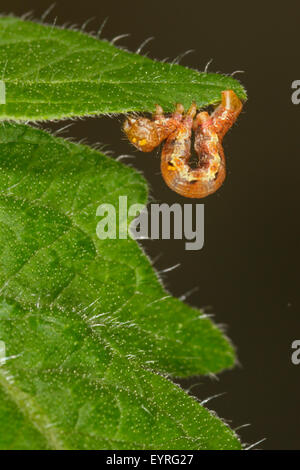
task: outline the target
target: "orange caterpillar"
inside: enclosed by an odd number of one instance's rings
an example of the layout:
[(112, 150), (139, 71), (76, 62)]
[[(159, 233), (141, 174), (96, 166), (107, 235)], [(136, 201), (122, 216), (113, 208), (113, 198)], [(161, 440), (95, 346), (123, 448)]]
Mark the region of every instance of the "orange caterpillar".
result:
[[(175, 111), (170, 117), (164, 116), (162, 108), (158, 105), (152, 120), (144, 117), (135, 118), (130, 117), (125, 121), (123, 129), (131, 143), (141, 151), (149, 152), (165, 140), (162, 151), (161, 162), (161, 172), (166, 183), (171, 189), (185, 197), (194, 198), (203, 198), (215, 192), (222, 184), (226, 175), (226, 167), (222, 141), (224, 136), (236, 120), (242, 109), (242, 103), (232, 90), (222, 91), (222, 98), (221, 103), (210, 116), (207, 112), (200, 112), (196, 115), (196, 104), (193, 103), (185, 115), (183, 105), (177, 104)], [(195, 133), (195, 142), (194, 147), (198, 157), (198, 163), (196, 168), (192, 168), (189, 164), (191, 153), (191, 141), (192, 129)]]

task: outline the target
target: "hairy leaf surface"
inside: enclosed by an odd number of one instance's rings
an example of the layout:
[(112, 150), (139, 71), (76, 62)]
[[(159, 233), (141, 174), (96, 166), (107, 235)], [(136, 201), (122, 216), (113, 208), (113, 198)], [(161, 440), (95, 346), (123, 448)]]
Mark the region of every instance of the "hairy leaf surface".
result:
[(180, 102), (187, 108), (195, 100), (199, 108), (220, 102), (221, 90), (233, 89), (242, 100), (246, 98), (245, 90), (237, 80), (229, 76), (212, 73), (201, 73), (176, 64), (162, 63), (116, 47), (107, 41), (101, 40), (81, 32), (26, 21), (13, 17), (0, 17), (0, 79), (4, 80), (6, 91), (6, 104), (0, 104), (0, 119), (29, 120), (37, 120), (52, 119), (109, 113), (126, 113), (130, 111), (153, 111), (157, 102), (167, 111), (173, 111), (175, 103)]
[(213, 373), (232, 366), (234, 362), (233, 349), (221, 332), (200, 312), (171, 297), (162, 287), (148, 259), (133, 239), (100, 240), (96, 234), (98, 205), (111, 202), (117, 209), (119, 196), (128, 195), (128, 205), (147, 201), (147, 187), (143, 178), (132, 169), (88, 147), (71, 143), (29, 126), (5, 123), (0, 128), (0, 337), (5, 346), (5, 354), (0, 360), (0, 448), (103, 449), (185, 449), (240, 448), (240, 442), (229, 428), (178, 387), (171, 383), (166, 376), (183, 376)]

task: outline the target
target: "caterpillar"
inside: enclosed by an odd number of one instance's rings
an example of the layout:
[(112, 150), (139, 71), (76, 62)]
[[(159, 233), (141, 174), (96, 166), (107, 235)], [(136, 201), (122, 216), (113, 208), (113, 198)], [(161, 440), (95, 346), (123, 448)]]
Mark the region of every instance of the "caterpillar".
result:
[[(152, 119), (141, 117), (128, 117), (124, 123), (123, 130), (132, 144), (141, 151), (150, 152), (164, 141), (161, 157), (161, 170), (162, 176), (168, 187), (183, 196), (190, 198), (203, 198), (217, 191), (224, 181), (226, 176), (226, 163), (222, 144), (222, 140), (241, 112), (243, 105), (233, 90), (226, 90), (221, 92), (221, 103), (210, 116), (205, 110), (197, 114), (197, 106), (193, 102), (188, 111), (184, 114), (184, 108), (181, 104), (177, 104), (174, 113), (170, 116), (165, 116), (161, 107), (157, 104), (155, 113)], [(198, 159), (196, 168), (192, 168), (189, 163), (191, 155), (191, 139), (193, 130), (195, 135), (194, 146)]]

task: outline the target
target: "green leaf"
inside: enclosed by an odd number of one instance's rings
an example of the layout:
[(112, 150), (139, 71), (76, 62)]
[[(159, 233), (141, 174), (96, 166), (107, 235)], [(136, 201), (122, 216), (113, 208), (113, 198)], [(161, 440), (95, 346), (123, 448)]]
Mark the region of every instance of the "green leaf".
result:
[(166, 377), (214, 373), (234, 364), (234, 351), (221, 332), (199, 311), (191, 308), (166, 293), (147, 258), (133, 239), (100, 240), (95, 233), (99, 218), (95, 214), (100, 203), (110, 203), (117, 207), (119, 195), (127, 195), (129, 204), (147, 202), (147, 185), (137, 172), (89, 148), (56, 138), (43, 131), (23, 125), (4, 123), (0, 128), (0, 338), (6, 350), (0, 362), (0, 448), (66, 449), (240, 449), (239, 440), (226, 425), (170, 381)]
[(126, 113), (130, 111), (153, 112), (156, 102), (169, 112), (173, 110), (175, 102), (181, 102), (186, 108), (195, 100), (199, 108), (220, 102), (221, 90), (233, 89), (241, 99), (246, 99), (246, 92), (238, 81), (229, 76), (211, 73), (201, 73), (175, 64), (161, 63), (116, 47), (110, 43), (80, 32), (29, 22), (13, 17), (0, 17), (0, 76), (5, 83), (6, 91), (6, 104), (0, 104), (0, 119), (29, 120), (51, 119), (108, 113)]

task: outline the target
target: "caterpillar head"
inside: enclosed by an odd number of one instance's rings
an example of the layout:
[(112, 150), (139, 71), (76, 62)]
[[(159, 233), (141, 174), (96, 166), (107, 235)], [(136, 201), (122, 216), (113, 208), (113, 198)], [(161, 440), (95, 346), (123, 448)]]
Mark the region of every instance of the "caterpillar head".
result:
[(144, 117), (132, 118), (134, 117), (128, 117), (125, 121), (123, 126), (123, 130), (127, 136), (129, 140), (135, 147), (141, 151), (146, 152), (150, 152), (156, 147), (160, 144), (160, 140), (158, 132), (157, 125), (154, 121)]

